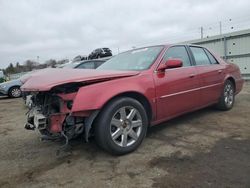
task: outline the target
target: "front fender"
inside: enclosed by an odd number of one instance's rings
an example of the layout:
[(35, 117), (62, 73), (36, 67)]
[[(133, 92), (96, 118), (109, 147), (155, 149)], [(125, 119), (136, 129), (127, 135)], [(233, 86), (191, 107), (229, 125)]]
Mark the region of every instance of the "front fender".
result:
[(120, 94), (128, 92), (136, 92), (141, 94), (145, 96), (148, 100), (151, 105), (153, 112), (154, 110), (154, 104), (153, 100), (155, 96), (155, 92), (153, 80), (150, 75), (139, 75), (137, 76), (117, 79), (98, 83), (86, 86), (80, 88), (74, 100), (72, 108), (72, 112), (87, 111), (100, 109), (110, 100), (114, 97)]

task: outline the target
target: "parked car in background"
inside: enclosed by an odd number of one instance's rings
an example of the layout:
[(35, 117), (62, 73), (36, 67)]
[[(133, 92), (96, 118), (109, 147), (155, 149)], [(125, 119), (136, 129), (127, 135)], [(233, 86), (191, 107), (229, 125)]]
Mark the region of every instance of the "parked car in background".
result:
[(146, 134), (148, 126), (156, 125), (160, 123), (188, 112), (196, 110), (212, 105), (216, 105), (218, 109), (225, 110), (229, 110), (234, 106), (235, 95), (241, 91), (243, 85), (243, 81), (238, 65), (227, 63), (219, 57), (204, 47), (192, 45), (160, 45), (131, 50), (117, 55), (106, 62), (94, 70), (65, 69), (62, 71), (58, 69), (51, 69), (28, 80), (22, 87), (23, 91), (34, 91), (32, 99), (32, 108), (28, 114), (26, 128), (29, 129), (38, 129), (41, 133), (47, 137), (56, 138), (60, 137), (65, 138), (66, 142), (84, 132), (85, 139), (88, 140), (90, 131), (95, 138), (98, 145), (105, 150), (114, 154), (125, 154), (134, 151), (142, 142)]
[(65, 64), (58, 68), (67, 68), (82, 69), (95, 69), (101, 65), (110, 58), (104, 59), (103, 57), (102, 59), (94, 60), (86, 60), (78, 62), (69, 63)]
[(88, 59), (96, 59), (105, 57), (112, 56), (112, 51), (108, 48), (98, 48), (91, 52), (91, 54), (89, 54)]
[(0, 86), (0, 96), (9, 96), (11, 98), (16, 98), (21, 97), (23, 93), (20, 88), (23, 84), (23, 82), (24, 84), (29, 77), (30, 79), (31, 74), (33, 74), (39, 70), (35, 70), (35, 71), (20, 73), (20, 75), (23, 75), (20, 78), (11, 80), (6, 82), (1, 83)]
[(22, 83), (20, 79), (16, 79), (14, 80), (13, 80), (1, 83), (0, 86), (0, 95), (4, 96), (2, 95), (8, 96), (12, 98), (17, 98), (22, 96), (22, 93), (20, 88), (23, 83)]
[(85, 60), (89, 59), (88, 58), (88, 56), (83, 56), (79, 55), (77, 56), (74, 58), (73, 58), (72, 62), (77, 62)]
[(59, 65), (57, 68), (72, 68), (76, 69), (74, 68), (81, 69), (95, 69), (105, 62), (111, 58), (112, 57), (105, 57), (105, 58), (90, 60), (86, 60), (74, 62), (71, 62)]

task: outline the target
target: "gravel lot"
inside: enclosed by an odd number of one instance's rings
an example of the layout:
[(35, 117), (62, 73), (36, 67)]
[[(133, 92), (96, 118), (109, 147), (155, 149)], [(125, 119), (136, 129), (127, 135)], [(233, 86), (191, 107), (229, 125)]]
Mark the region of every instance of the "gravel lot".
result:
[(121, 187), (250, 187), (250, 84), (246, 83), (243, 90), (236, 98), (236, 102), (234, 107), (231, 111), (225, 112), (218, 111), (211, 107), (177, 118), (161, 125), (150, 128), (147, 137), (139, 149), (133, 153), (125, 156), (115, 157), (105, 153), (96, 146), (93, 139), (89, 143), (85, 143), (80, 139), (76, 140), (71, 143), (72, 147), (69, 151), (62, 152), (56, 156), (56, 150), (64, 143), (47, 141), (41, 142), (38, 133), (32, 131), (28, 131), (23, 128), (25, 121), (25, 113), (27, 110), (23, 104), (22, 99), (16, 99), (0, 98), (0, 187)]

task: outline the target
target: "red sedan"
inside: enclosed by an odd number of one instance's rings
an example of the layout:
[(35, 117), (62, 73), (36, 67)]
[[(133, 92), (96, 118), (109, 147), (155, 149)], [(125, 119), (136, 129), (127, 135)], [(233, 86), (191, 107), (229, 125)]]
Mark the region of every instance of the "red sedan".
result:
[(227, 63), (207, 49), (199, 46), (189, 45), (160, 45), (131, 50), (120, 54), (112, 58), (95, 70), (51, 69), (47, 69), (32, 76), (22, 87), (22, 91), (28, 91), (32, 93), (32, 106), (28, 114), (26, 128), (29, 129), (38, 129), (45, 138), (52, 139), (60, 137), (65, 138), (67, 142), (71, 139), (78, 136), (84, 136), (87, 141), (90, 135), (94, 135), (97, 143), (100, 147), (109, 152), (115, 154), (126, 154), (136, 149), (142, 142), (146, 134), (148, 126), (155, 125), (185, 113), (203, 108), (207, 106), (213, 105), (222, 110), (228, 110), (232, 108), (235, 100), (235, 95), (241, 91), (243, 82), (239, 68), (235, 64)]

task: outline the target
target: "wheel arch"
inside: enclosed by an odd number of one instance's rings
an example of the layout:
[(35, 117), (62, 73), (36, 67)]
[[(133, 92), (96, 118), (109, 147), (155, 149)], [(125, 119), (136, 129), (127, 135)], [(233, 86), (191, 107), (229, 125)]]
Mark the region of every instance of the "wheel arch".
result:
[(228, 76), (228, 78), (227, 76), (224, 82), (224, 83), (228, 80), (232, 82), (234, 87), (235, 92), (236, 90), (236, 82), (234, 78), (232, 77), (234, 76)]
[(136, 100), (142, 104), (145, 110), (148, 117), (149, 123), (152, 119), (153, 115), (152, 107), (148, 99), (142, 94), (138, 92), (133, 91), (130, 91), (126, 92), (120, 93), (116, 95), (111, 98), (105, 103), (104, 104), (101, 109), (104, 109), (106, 105), (110, 103), (113, 100), (120, 97), (128, 97), (132, 98)]
[(8, 88), (8, 95), (10, 95), (10, 93), (11, 89), (15, 88), (19, 88), (19, 90), (21, 86), (17, 85), (15, 85)]
[(14, 86), (9, 87), (8, 92), (9, 93), (7, 93), (9, 97), (13, 97), (11, 93), (11, 91), (13, 88), (17, 88), (20, 89), (21, 93), (21, 95), (19, 97), (23, 96), (22, 95), (22, 92), (20, 88), (22, 86), (16, 85), (12, 85)]
[[(89, 133), (92, 128), (96, 126), (96, 123), (95, 123), (98, 119), (99, 115), (101, 114), (102, 110), (104, 110), (107, 105), (114, 100), (120, 97), (129, 97), (136, 100), (140, 103), (142, 104), (145, 109), (148, 119), (149, 126), (152, 119), (153, 115), (152, 107), (148, 99), (142, 94), (138, 92), (132, 91), (128, 91), (126, 92), (120, 93), (111, 97), (110, 99), (105, 102), (99, 110), (95, 110), (93, 113), (93, 118), (91, 121), (87, 126), (87, 130), (85, 134), (85, 140), (88, 142)], [(91, 120), (92, 116), (92, 114), (90, 117)], [(87, 121), (89, 118), (88, 116)]]

